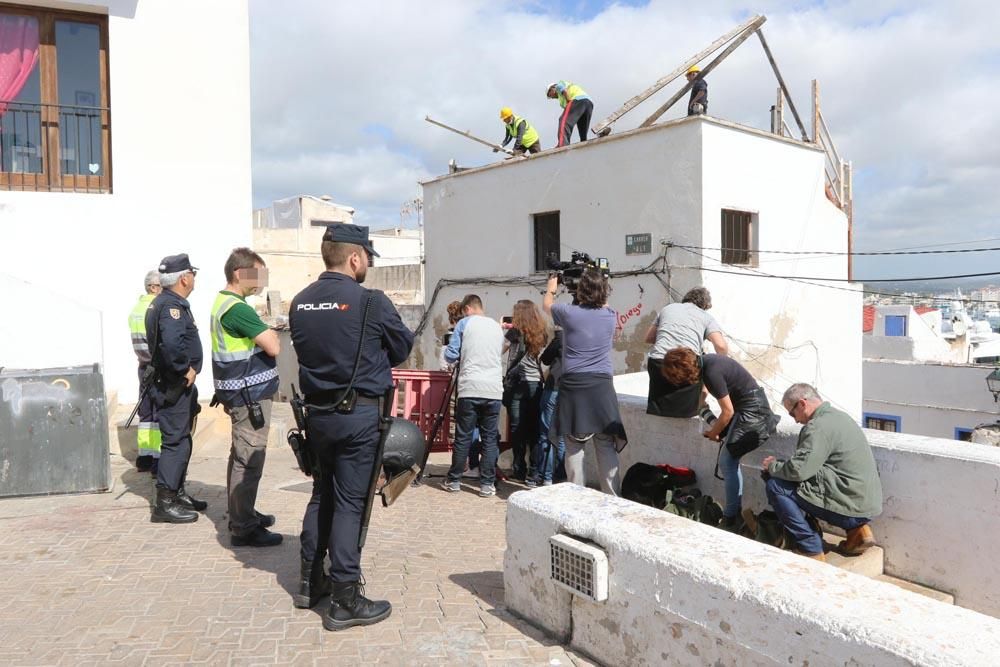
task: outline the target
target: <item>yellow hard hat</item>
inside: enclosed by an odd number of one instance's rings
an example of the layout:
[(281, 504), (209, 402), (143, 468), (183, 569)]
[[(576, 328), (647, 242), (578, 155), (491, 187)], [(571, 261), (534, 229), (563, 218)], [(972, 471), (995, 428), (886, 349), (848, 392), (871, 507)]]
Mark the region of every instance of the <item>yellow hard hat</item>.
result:
[(687, 71), (686, 73), (688, 74), (701, 72), (701, 68), (697, 65), (692, 65)]
[(502, 120), (506, 120), (514, 115), (512, 109), (508, 107), (503, 107), (500, 111), (500, 117)]

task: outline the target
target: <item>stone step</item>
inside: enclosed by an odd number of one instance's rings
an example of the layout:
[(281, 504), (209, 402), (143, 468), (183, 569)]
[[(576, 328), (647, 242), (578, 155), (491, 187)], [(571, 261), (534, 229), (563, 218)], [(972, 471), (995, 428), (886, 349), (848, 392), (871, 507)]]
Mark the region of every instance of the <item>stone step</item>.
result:
[(907, 591), (913, 592), (946, 604), (954, 605), (954, 596), (950, 594), (912, 582), (883, 574), (879, 574), (875, 579), (881, 581), (892, 584)]
[(850, 557), (842, 555), (836, 551), (836, 546), (845, 538), (828, 533), (824, 535), (824, 549), (826, 553), (826, 563), (853, 573), (872, 578), (882, 575), (884, 570), (884, 553), (882, 548), (876, 545), (870, 548), (862, 555)]

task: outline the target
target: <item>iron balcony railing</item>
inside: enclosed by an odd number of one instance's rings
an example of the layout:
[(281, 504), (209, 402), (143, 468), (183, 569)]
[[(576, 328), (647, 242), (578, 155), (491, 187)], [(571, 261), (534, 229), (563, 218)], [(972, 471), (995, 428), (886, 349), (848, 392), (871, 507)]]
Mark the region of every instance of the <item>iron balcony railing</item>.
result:
[(0, 104), (0, 189), (10, 190), (66, 192), (110, 192), (110, 109), (103, 107), (72, 105), (35, 104), (9, 102)]

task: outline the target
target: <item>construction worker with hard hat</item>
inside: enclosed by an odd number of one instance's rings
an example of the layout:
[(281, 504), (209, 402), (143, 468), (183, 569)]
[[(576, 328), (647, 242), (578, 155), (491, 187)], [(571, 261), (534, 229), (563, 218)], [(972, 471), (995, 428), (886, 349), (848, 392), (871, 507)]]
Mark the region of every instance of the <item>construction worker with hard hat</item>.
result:
[(701, 73), (701, 67), (694, 65), (687, 70), (686, 75), (687, 80), (692, 83), (687, 116), (707, 114), (708, 106), (708, 99), (707, 95), (708, 85)]
[[(505, 146), (513, 140), (514, 141), (513, 150), (516, 156), (526, 153), (537, 153), (542, 150), (538, 133), (533, 126), (524, 119), (514, 114), (511, 108), (503, 107), (500, 111), (500, 117), (505, 126), (506, 134), (501, 146)], [(498, 152), (499, 149), (494, 148), (494, 152)]]
[(551, 99), (558, 98), (560, 105), (564, 110), (559, 120), (558, 141), (558, 146), (568, 145), (574, 126), (578, 129), (580, 141), (586, 141), (593, 110), (593, 103), (585, 91), (579, 85), (562, 80), (550, 84), (547, 90), (547, 97)]

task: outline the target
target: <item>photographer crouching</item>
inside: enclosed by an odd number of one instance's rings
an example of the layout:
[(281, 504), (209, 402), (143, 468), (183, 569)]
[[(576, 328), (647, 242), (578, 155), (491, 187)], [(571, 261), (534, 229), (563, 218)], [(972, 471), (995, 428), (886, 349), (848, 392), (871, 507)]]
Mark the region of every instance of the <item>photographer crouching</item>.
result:
[(585, 486), (584, 450), (588, 443), (595, 449), (600, 475), (600, 489), (606, 493), (618, 496), (618, 453), (628, 444), (613, 383), (612, 345), (617, 315), (607, 304), (610, 288), (607, 275), (597, 268), (587, 265), (576, 280), (567, 281), (567, 289), (575, 296), (572, 304), (554, 303), (561, 274), (550, 273), (543, 301), (543, 308), (563, 330), (562, 374), (558, 384), (559, 395), (550, 435), (552, 442), (564, 437), (566, 450), (565, 465), (569, 482)]

